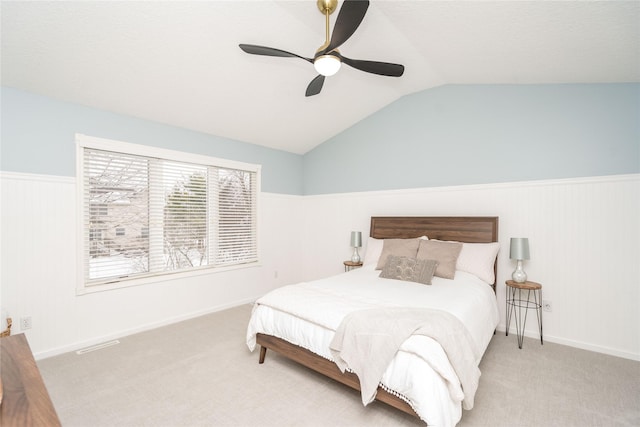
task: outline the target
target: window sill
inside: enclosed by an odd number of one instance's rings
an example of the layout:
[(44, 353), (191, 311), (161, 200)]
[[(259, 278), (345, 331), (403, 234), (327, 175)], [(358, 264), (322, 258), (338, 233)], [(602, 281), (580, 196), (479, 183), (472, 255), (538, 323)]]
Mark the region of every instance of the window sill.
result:
[(262, 264), (258, 261), (255, 262), (225, 267), (209, 268), (187, 271), (154, 275), (130, 279), (115, 280), (109, 283), (90, 285), (82, 285), (76, 288), (76, 295), (79, 296), (108, 291), (163, 282), (170, 281), (205, 275), (208, 275), (221, 273), (250, 268), (260, 267)]

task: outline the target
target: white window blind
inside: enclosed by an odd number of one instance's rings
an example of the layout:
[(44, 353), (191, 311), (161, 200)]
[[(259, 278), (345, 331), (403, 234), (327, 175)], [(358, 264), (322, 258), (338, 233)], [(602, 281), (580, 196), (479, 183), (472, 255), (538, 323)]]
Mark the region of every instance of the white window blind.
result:
[(231, 266), (258, 262), (257, 229), (257, 203), (259, 170), (247, 170), (204, 163), (183, 162), (170, 159), (138, 155), (83, 146), (81, 150), (82, 162), (83, 239), (84, 243), (83, 268), (85, 286), (102, 285), (141, 277), (207, 268)]

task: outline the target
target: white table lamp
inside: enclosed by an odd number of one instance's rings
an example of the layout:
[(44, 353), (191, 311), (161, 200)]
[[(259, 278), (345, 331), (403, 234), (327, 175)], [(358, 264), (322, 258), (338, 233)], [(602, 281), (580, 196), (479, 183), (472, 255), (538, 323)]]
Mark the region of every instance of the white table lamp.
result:
[(360, 231), (352, 231), (351, 234), (351, 245), (354, 249), (353, 256), (352, 254), (351, 261), (355, 263), (359, 263), (361, 260), (360, 256), (358, 252), (358, 248), (362, 246), (362, 235)]
[(516, 282), (521, 283), (526, 282), (527, 276), (523, 268), (523, 260), (530, 260), (529, 245), (528, 238), (511, 238), (510, 243), (510, 259), (514, 259), (517, 260), (516, 268), (512, 274), (512, 279)]

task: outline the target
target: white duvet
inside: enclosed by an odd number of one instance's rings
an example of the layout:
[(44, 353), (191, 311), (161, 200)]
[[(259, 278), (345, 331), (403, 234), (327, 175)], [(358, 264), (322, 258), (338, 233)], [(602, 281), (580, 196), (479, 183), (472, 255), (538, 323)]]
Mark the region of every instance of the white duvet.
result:
[[(477, 364), (485, 350), (499, 321), (499, 317), (495, 294), (489, 285), (469, 273), (457, 271), (455, 281), (434, 277), (431, 286), (417, 283), (378, 278), (380, 272), (371, 265), (350, 272), (320, 280), (278, 288), (258, 300), (254, 307), (247, 331), (247, 345), (252, 352), (256, 345), (256, 334), (261, 333), (275, 336), (307, 349), (329, 360), (333, 360), (329, 347), (331, 341), (344, 316), (356, 310), (389, 307), (420, 307), (445, 310), (457, 317), (470, 332), (479, 354)], [(405, 341), (383, 375), (381, 383), (384, 388), (408, 401), (420, 418), (429, 425), (442, 426), (453, 426), (461, 420), (464, 394), (459, 381), (442, 348), (435, 340), (423, 335), (414, 335)]]

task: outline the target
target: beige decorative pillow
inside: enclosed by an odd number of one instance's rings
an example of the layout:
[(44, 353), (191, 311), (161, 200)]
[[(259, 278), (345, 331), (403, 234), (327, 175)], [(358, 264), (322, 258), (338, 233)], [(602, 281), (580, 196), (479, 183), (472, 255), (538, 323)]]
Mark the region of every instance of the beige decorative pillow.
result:
[(386, 264), (387, 258), (389, 255), (400, 256), (405, 256), (411, 258), (416, 258), (419, 245), (422, 240), (415, 238), (410, 239), (384, 239), (383, 248), (376, 267), (376, 270), (381, 270)]
[(436, 260), (438, 264), (435, 272), (435, 276), (449, 279), (453, 279), (455, 277), (456, 265), (457, 259), (462, 248), (462, 243), (456, 242), (448, 242), (432, 240), (422, 240), (419, 245), (419, 249), (416, 258), (421, 259)]
[(415, 282), (424, 284), (431, 285), (431, 281), (438, 263), (434, 260), (419, 259), (391, 255), (387, 257), (387, 262), (378, 277), (384, 278)]

